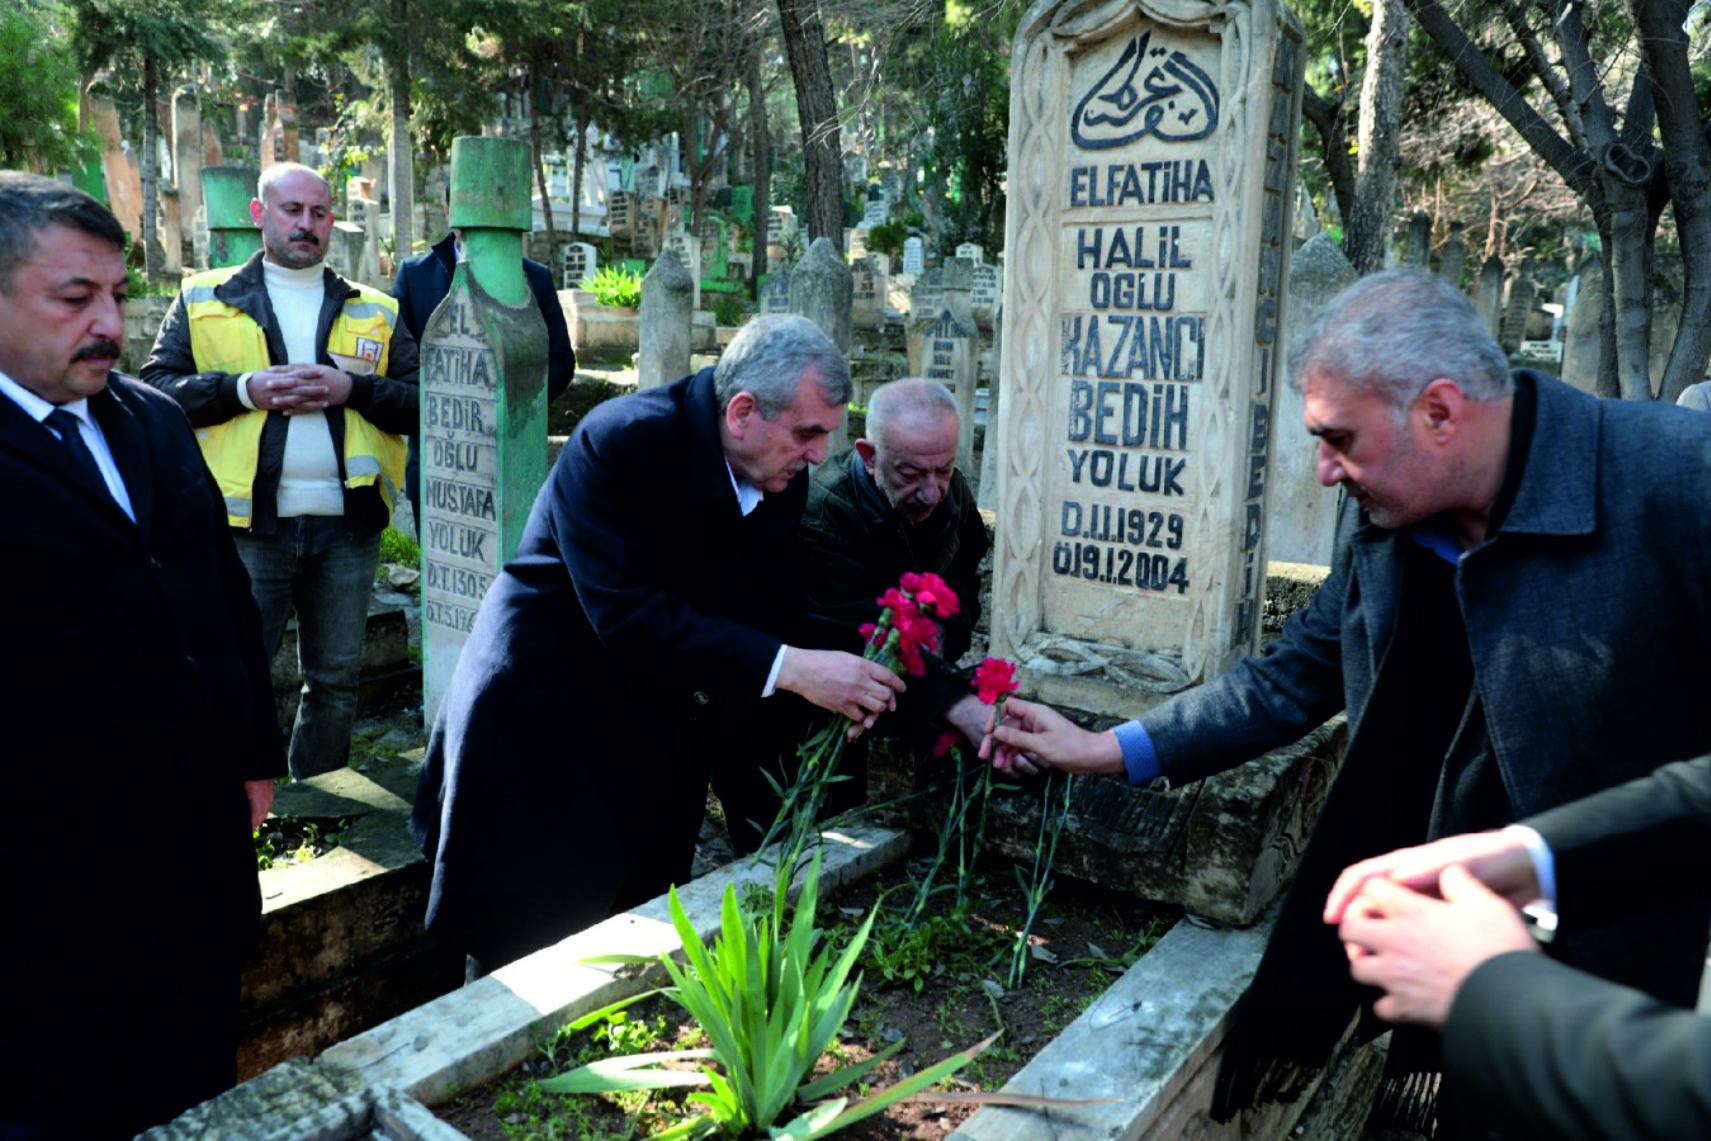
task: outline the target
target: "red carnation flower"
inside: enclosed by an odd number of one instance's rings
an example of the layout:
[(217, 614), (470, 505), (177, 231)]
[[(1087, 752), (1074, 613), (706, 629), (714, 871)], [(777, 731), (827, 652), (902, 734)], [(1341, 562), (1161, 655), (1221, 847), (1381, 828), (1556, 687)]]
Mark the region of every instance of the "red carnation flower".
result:
[(954, 729), (943, 730), (933, 748), (932, 755), (936, 758), (941, 757), (960, 747), (963, 739), (961, 733)]
[(1018, 691), (1020, 687), (1014, 676), (1015, 664), (1003, 659), (987, 658), (977, 667), (974, 685), (983, 704), (994, 705), (1007, 695)]

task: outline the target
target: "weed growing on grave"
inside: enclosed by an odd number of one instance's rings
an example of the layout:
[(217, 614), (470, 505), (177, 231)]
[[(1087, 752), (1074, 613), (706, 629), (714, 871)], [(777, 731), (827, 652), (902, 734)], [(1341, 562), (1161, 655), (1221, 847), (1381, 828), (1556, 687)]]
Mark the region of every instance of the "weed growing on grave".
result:
[(385, 564), (397, 564), (420, 570), (421, 562), (421, 552), (418, 543), (391, 525), (382, 532), (381, 539), (379, 561), (381, 569), (376, 573), (383, 575)]
[(594, 294), (598, 303), (603, 306), (623, 308), (637, 308), (640, 302), (643, 278), (641, 273), (608, 264), (599, 266), (594, 274), (584, 278), (581, 288)]

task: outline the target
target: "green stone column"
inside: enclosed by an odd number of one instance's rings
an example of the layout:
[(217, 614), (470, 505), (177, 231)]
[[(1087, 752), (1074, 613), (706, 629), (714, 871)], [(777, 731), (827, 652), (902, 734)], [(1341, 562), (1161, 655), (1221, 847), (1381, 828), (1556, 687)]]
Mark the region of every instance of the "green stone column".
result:
[(417, 520), (423, 555), (424, 716), (431, 725), (487, 589), (516, 549), (532, 506), (547, 473), (547, 330), (522, 269), (522, 240), (531, 227), (530, 152), (526, 142), (492, 137), (464, 137), (453, 141), (449, 225), (461, 231), (463, 253), (446, 298), (428, 320), (421, 348), (421, 517)]
[(250, 214), (250, 203), (255, 197), (259, 174), (255, 168), (232, 166), (214, 166), (202, 168), (204, 201), (210, 237), (209, 268), (221, 268), (241, 264), (262, 247), (261, 235)]

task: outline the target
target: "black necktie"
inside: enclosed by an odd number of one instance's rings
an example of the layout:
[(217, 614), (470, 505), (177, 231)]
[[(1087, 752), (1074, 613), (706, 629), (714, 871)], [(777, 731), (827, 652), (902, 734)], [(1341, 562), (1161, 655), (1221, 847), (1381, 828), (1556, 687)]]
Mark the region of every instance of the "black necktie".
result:
[(47, 415), (44, 422), (60, 436), (76, 464), (102, 488), (106, 488), (106, 481), (96, 460), (81, 436), (81, 426), (77, 417), (61, 408), (56, 408)]

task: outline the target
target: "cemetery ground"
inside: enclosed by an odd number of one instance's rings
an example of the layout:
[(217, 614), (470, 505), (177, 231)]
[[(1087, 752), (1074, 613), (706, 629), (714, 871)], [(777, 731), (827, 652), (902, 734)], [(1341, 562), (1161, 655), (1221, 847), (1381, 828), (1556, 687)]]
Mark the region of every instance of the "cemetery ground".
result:
[[(868, 1095), (996, 1034), (995, 1043), (934, 1090), (953, 1094), (999, 1090), (1166, 932), (1180, 910), (1146, 904), (1128, 895), (1059, 877), (1031, 931), (1026, 976), (1017, 988), (1004, 985), (1026, 905), (1009, 860), (981, 860), (971, 891), (971, 907), (960, 917), (951, 913), (949, 892), (936, 912), (914, 925), (877, 922), (860, 966), (862, 990), (845, 1029), (813, 1074), (860, 1062), (888, 1044), (902, 1040), (904, 1047), (867, 1080), (844, 1093)], [(564, 1029), (542, 1040), (532, 1057), (507, 1076), (438, 1107), (436, 1114), (474, 1141), (643, 1138), (665, 1130), (696, 1114), (683, 1091), (564, 1095), (541, 1091), (535, 1081), (603, 1057), (706, 1046), (707, 1042), (681, 1007), (661, 995), (581, 1030)], [(929, 861), (917, 857), (822, 901), (820, 917), (834, 946), (842, 948), (877, 901), (897, 916)], [(925, 1098), (907, 1100), (838, 1133), (851, 1139), (946, 1138), (980, 1107), (973, 1100), (947, 1104)]]

